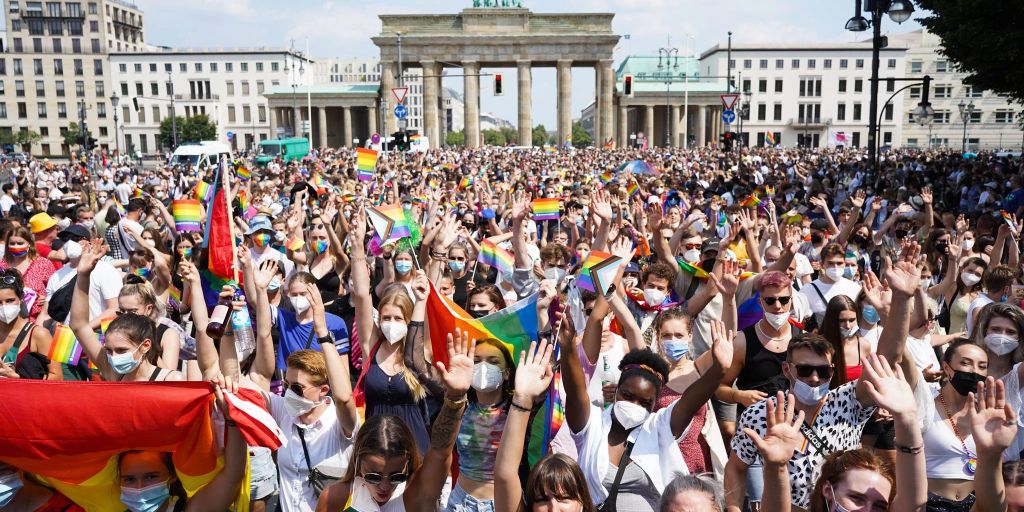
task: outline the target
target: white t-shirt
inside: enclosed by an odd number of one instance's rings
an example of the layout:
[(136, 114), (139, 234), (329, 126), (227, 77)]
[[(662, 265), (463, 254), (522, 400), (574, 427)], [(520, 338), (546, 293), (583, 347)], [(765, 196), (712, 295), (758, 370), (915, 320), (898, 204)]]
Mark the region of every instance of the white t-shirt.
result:
[(974, 312), (990, 304), (996, 302), (986, 294), (982, 293), (970, 303), (967, 311), (966, 320), (966, 327), (967, 337), (971, 336), (974, 325)]
[(284, 254), (272, 248), (266, 247), (262, 255), (258, 253), (255, 249), (250, 248), (250, 254), (252, 258), (254, 266), (258, 266), (261, 262), (269, 260), (278, 261), (283, 267), (286, 278), (291, 276), (295, 268), (295, 263)]
[[(89, 304), (90, 320), (96, 320), (106, 308), (106, 300), (117, 299), (123, 285), (123, 273), (108, 263), (102, 260), (97, 262), (90, 276)], [(65, 265), (53, 274), (46, 285), (46, 294), (48, 302), (57, 291), (71, 281), (77, 274), (77, 270), (70, 265)], [(67, 318), (54, 318), (61, 323), (68, 324), (70, 320), (70, 312)]]
[(0, 198), (0, 210), (6, 215), (15, 204), (15, 200), (5, 193)]
[[(918, 338), (908, 335), (906, 343), (906, 348), (913, 358), (916, 368), (921, 372), (930, 366), (931, 371), (941, 370), (941, 366), (931, 344), (931, 333), (926, 333), (923, 338)], [(932, 393), (933, 398), (938, 394), (940, 387), (940, 382), (927, 382), (928, 386)]]
[(812, 312), (820, 325), (822, 321), (829, 301), (834, 297), (841, 294), (845, 295), (855, 301), (861, 289), (861, 285), (853, 281), (843, 278), (832, 284), (825, 283), (819, 278), (806, 285), (801, 288), (801, 294), (806, 298)]

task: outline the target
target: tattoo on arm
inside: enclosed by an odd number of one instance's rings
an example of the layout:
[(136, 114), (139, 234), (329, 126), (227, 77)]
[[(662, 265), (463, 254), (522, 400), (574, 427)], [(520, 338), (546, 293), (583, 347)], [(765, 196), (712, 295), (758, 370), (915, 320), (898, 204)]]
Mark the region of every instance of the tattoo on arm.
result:
[(437, 450), (449, 450), (454, 444), (456, 435), (460, 425), (464, 410), (464, 406), (454, 410), (446, 405), (442, 405), (441, 410), (434, 423), (431, 434), (431, 448)]

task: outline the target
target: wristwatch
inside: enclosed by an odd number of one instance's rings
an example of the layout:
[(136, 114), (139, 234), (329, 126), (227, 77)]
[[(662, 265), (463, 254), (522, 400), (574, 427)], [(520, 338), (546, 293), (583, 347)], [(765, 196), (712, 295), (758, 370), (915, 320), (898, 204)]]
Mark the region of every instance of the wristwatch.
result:
[(327, 336), (318, 337), (317, 342), (320, 344), (325, 344), (329, 343), (334, 345), (336, 341), (333, 333), (329, 332)]

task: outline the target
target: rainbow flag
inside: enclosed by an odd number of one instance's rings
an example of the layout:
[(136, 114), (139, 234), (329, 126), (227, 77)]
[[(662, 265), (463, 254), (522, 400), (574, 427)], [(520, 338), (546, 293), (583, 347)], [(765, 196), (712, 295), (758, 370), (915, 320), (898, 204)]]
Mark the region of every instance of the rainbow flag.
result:
[(752, 194), (741, 202), (741, 206), (746, 207), (754, 207), (762, 203), (760, 200), (755, 194)]
[(411, 236), (410, 224), (405, 215), (405, 213), (400, 204), (378, 207), (368, 207), (367, 213), (372, 224), (383, 245)]
[(241, 209), (244, 211), (248, 210), (250, 205), (247, 195), (248, 195), (245, 189), (238, 189), (238, 199)]
[(1004, 210), (1000, 210), (1000, 215), (1012, 231), (1016, 232), (1017, 228), (1013, 221), (1012, 216), (1008, 212)]
[(773, 132), (766, 132), (765, 135), (765, 141), (766, 145), (771, 146), (775, 146), (777, 143)]
[(628, 194), (630, 199), (631, 198), (632, 198), (640, 191), (638, 183), (632, 182), (627, 189)]
[(358, 174), (357, 176), (359, 181), (372, 181), (376, 167), (379, 155), (377, 151), (366, 148), (357, 148), (357, 168)]
[(133, 193), (132, 199), (133, 198), (143, 198), (145, 194), (142, 189), (138, 188), (136, 188)]
[(249, 181), (252, 175), (250, 170), (246, 167), (240, 161), (236, 165), (236, 173), (238, 178), (243, 181)]
[(107, 316), (100, 319), (100, 331), (98, 335), (99, 340), (101, 344), (104, 342), (104, 337), (107, 330), (111, 322), (116, 318), (117, 314), (111, 314)]
[(583, 264), (577, 283), (580, 288), (591, 291), (603, 296), (607, 293), (608, 289), (612, 284), (617, 273), (619, 265), (623, 259), (608, 253), (597, 251), (591, 251)]
[(181, 199), (173, 201), (172, 206), (172, 211), (175, 222), (175, 227), (178, 232), (196, 232), (200, 231), (201, 213), (200, 201), (196, 199)]
[(739, 331), (753, 325), (763, 318), (764, 312), (759, 301), (759, 292), (755, 292), (753, 296), (742, 303), (737, 308), (737, 324)]
[(611, 182), (613, 178), (613, 175), (611, 171), (606, 171), (600, 175), (600, 180), (603, 184), (607, 184)]
[(555, 154), (558, 150), (554, 147), (550, 146), (545, 146), (544, 151), (548, 154)]
[(123, 204), (118, 200), (117, 194), (113, 194), (115, 208), (118, 213), (120, 217), (124, 217), (126, 214), (126, 210)]
[(453, 301), (441, 295), (431, 283), (431, 289), (427, 299), (427, 314), (431, 321), (430, 335), (435, 361), (447, 362), (447, 333), (454, 334), (456, 328), (469, 333), (471, 338), (476, 340), (495, 339), (499, 341), (506, 347), (517, 364), (522, 351), (529, 347), (530, 342), (538, 338), (538, 326), (537, 303), (539, 294), (535, 293), (501, 310), (478, 319), (472, 317)]
[(544, 198), (533, 200), (532, 204), (535, 221), (542, 220), (557, 220), (560, 218), (559, 211), (559, 204), (560, 202), (558, 198)]
[(180, 304), (182, 300), (182, 294), (181, 290), (172, 284), (168, 288), (170, 298), (174, 299), (178, 303)]
[(775, 187), (771, 185), (766, 185), (765, 187), (765, 191), (768, 196), (771, 197), (775, 195)]
[(690, 274), (699, 279), (707, 279), (710, 275), (703, 269), (695, 265), (686, 262), (680, 255), (677, 259), (678, 266), (681, 270)]
[(204, 181), (200, 181), (195, 188), (195, 198), (205, 203), (209, 203), (211, 201), (214, 187), (210, 184)]
[(302, 249), (305, 243), (301, 237), (292, 236), (287, 239), (286, 244), (286, 248), (294, 252)]
[(514, 269), (515, 260), (512, 254), (499, 246), (489, 239), (484, 239), (480, 244), (480, 253), (478, 256), (478, 262), (496, 268), (501, 273), (505, 275), (511, 274)]
[(464, 190), (473, 185), (474, 181), (471, 176), (467, 176), (462, 178), (458, 186), (459, 190)]
[(56, 361), (63, 364), (76, 365), (82, 356), (82, 348), (75, 336), (71, 328), (62, 324), (57, 324), (48, 354), (48, 358), (52, 361)]
[(343, 194), (341, 197), (342, 202), (346, 203), (350, 203), (356, 200), (357, 196), (356, 195), (351, 193), (346, 193), (348, 194)]

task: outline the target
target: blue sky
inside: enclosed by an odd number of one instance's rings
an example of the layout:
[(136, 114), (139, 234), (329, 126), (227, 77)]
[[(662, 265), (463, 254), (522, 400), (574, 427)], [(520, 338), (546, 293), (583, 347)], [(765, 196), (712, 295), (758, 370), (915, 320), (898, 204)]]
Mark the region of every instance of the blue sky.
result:
[[(292, 38), (302, 48), (308, 36), (312, 57), (373, 57), (378, 53), (369, 38), (380, 32), (379, 13), (454, 13), (472, 5), (472, 0), (393, 0), (388, 2), (289, 0), (136, 0), (147, 17), (147, 39), (154, 44), (181, 47), (218, 47), (287, 46)], [(620, 35), (631, 34), (615, 54), (616, 64), (628, 54), (654, 54), (669, 42), (684, 54), (690, 45), (688, 35), (693, 37), (693, 50), (698, 53), (721, 42), (724, 46), (729, 29), (734, 33), (733, 41), (743, 43), (772, 42), (849, 41), (866, 34), (853, 34), (842, 29), (853, 12), (854, 0), (735, 0), (724, 2), (701, 0), (566, 0), (550, 1), (524, 0), (525, 6), (536, 12), (615, 12), (614, 30)], [(555, 118), (555, 70), (539, 68), (533, 72), (533, 124), (542, 123), (553, 129)], [(516, 90), (515, 69), (504, 70), (505, 96), (494, 97), (489, 80), (481, 80), (481, 110), (516, 122)], [(573, 72), (573, 117), (594, 99), (594, 70), (581, 68)], [(882, 31), (902, 32), (921, 28), (913, 19), (899, 26), (885, 18)], [(461, 79), (447, 79), (445, 85), (461, 91)]]

